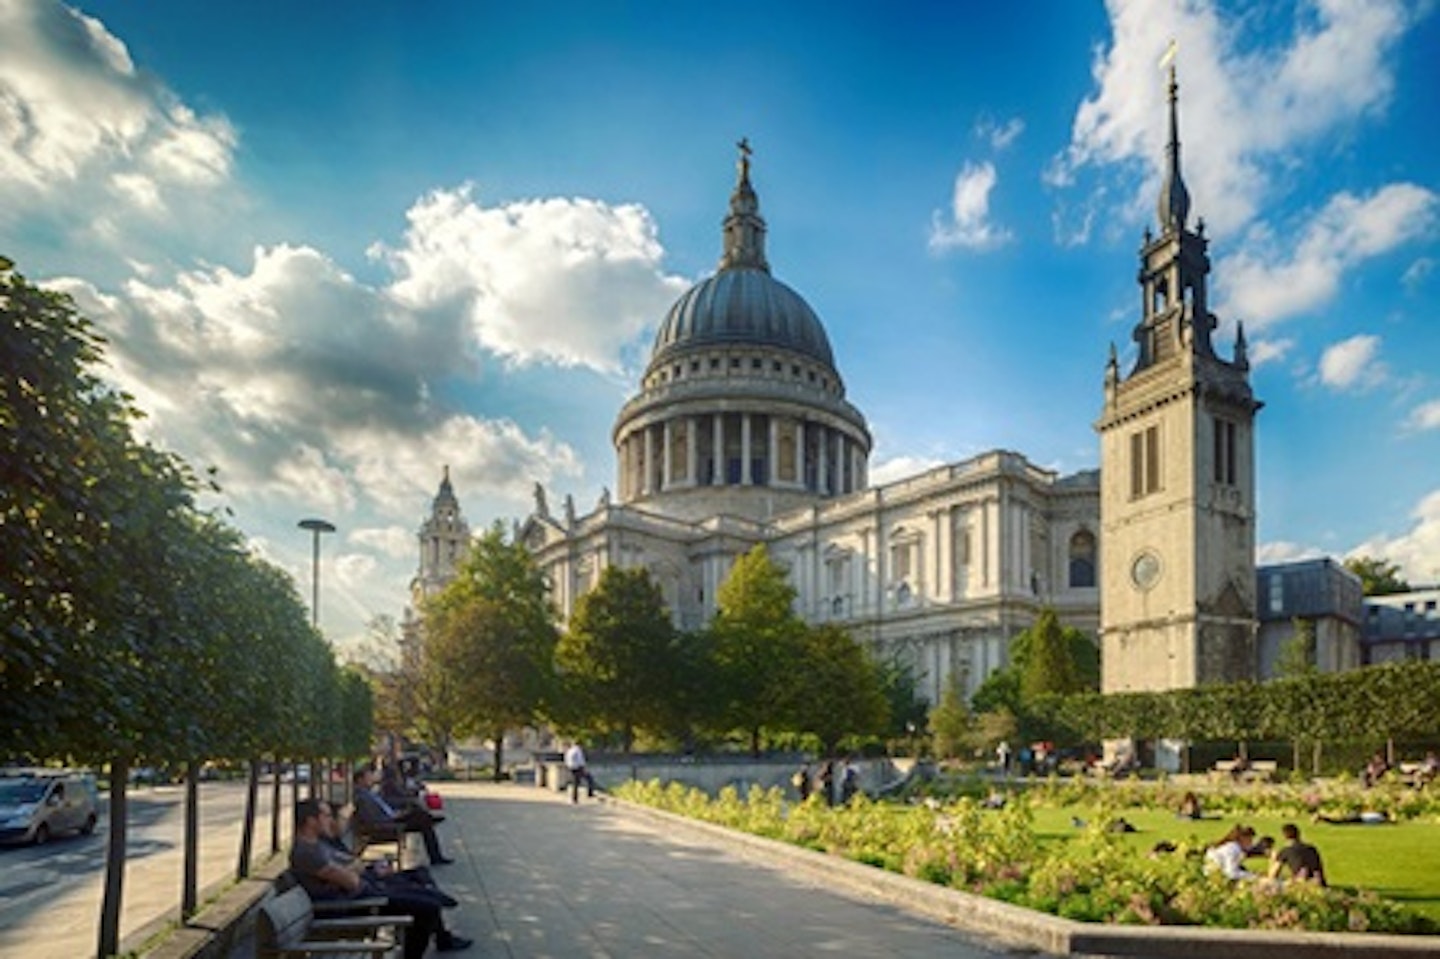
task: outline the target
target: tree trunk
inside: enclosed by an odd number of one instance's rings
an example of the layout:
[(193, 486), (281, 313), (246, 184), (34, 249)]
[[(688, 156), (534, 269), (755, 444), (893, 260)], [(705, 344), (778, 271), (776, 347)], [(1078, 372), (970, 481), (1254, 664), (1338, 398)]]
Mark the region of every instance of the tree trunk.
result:
[(198, 880), (199, 762), (192, 760), (186, 763), (185, 777), (184, 856), (182, 875), (181, 904), (182, 921), (187, 921), (196, 914), (198, 903)]
[(503, 764), (503, 759), (504, 729), (497, 731), (494, 737), (494, 758), (493, 781), (497, 782), (501, 781)]
[(253, 837), (256, 813), (260, 759), (250, 759), (247, 782), (246, 803), (236, 873), (237, 880), (246, 878), (249, 874), (253, 845)]
[(1301, 741), (1297, 738), (1292, 741), (1292, 769), (1298, 773), (1301, 768), (1300, 760), (1301, 748)]
[(1312, 766), (1312, 775), (1319, 777), (1321, 773), (1322, 749), (1322, 742), (1318, 739), (1313, 743)]
[(751, 730), (751, 746), (752, 758), (758, 759), (761, 754), (761, 730), (757, 727)]
[(122, 904), (127, 842), (127, 828), (128, 814), (126, 790), (130, 766), (128, 758), (120, 758), (110, 763), (110, 789), (108, 805), (109, 822), (107, 838), (106, 869), (97, 945), (97, 955), (104, 958), (118, 954), (120, 917)]
[(281, 795), (280, 758), (278, 753), (272, 755), (272, 809), (271, 854), (277, 854), (280, 850), (280, 840), (281, 818), (280, 809)]

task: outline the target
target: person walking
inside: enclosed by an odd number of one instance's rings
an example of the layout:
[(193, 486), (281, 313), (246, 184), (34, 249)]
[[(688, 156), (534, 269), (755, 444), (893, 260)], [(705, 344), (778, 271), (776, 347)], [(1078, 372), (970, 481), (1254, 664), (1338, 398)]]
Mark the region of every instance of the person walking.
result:
[(998, 767), (1002, 776), (1008, 776), (1010, 771), (1011, 749), (1008, 741), (1003, 740), (996, 746), (996, 754)]
[(594, 781), (588, 771), (585, 753), (578, 741), (572, 741), (564, 755), (564, 761), (570, 777), (572, 803), (578, 803), (578, 797), (582, 778), (587, 786), (587, 798), (594, 798)]

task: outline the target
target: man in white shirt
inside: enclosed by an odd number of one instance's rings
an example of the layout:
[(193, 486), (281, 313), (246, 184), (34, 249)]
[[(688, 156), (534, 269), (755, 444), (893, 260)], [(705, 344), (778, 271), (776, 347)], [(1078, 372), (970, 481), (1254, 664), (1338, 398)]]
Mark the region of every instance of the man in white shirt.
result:
[(572, 741), (564, 754), (564, 761), (570, 776), (572, 803), (578, 803), (578, 795), (581, 781), (584, 780), (587, 786), (587, 797), (594, 797), (594, 781), (588, 772), (585, 754), (578, 741)]

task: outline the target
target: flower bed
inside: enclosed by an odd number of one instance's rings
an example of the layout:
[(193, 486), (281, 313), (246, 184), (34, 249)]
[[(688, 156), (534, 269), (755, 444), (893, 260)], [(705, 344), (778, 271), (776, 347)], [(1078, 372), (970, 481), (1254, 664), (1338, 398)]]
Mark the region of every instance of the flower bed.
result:
[(714, 799), (680, 784), (628, 783), (615, 791), (621, 798), (732, 828), (800, 845), (929, 881), (1081, 921), (1141, 924), (1176, 924), (1226, 927), (1433, 934), (1440, 930), (1432, 918), (1368, 892), (1301, 883), (1234, 883), (1203, 872), (1199, 849), (1183, 841), (1171, 852), (1153, 857), (1138, 853), (1118, 835), (1102, 828), (1123, 794), (1099, 795), (1101, 814), (1064, 842), (1043, 842), (1036, 831), (1030, 798), (1013, 796), (1003, 809), (988, 809), (972, 798), (914, 806), (873, 803), (860, 796), (847, 807), (832, 809), (815, 799), (799, 805), (787, 801), (780, 790), (753, 788), (745, 798), (728, 788)]

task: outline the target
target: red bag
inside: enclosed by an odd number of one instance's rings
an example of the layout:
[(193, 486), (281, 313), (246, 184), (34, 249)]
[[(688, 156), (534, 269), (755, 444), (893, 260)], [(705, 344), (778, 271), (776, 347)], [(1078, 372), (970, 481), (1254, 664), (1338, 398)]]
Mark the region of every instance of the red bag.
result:
[(431, 810), (443, 810), (443, 799), (440, 794), (428, 790), (424, 795), (424, 801), (427, 808)]

